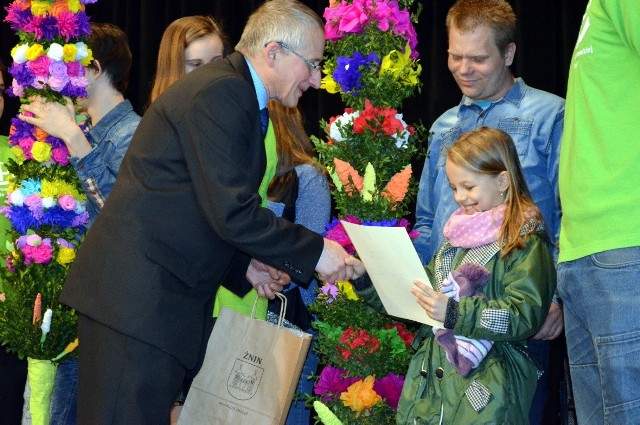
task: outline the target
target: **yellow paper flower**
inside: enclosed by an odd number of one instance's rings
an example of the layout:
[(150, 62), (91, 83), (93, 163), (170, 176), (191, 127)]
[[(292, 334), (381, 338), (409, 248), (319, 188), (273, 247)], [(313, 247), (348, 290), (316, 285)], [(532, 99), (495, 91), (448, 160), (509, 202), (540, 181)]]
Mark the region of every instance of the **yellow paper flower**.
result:
[(24, 152), (21, 147), (16, 145), (16, 146), (11, 147), (11, 151), (19, 164), (25, 161), (26, 159)]
[(80, 193), (75, 186), (66, 182), (56, 179), (52, 181), (50, 180), (43, 179), (41, 183), (41, 193), (43, 198), (46, 197), (56, 198), (61, 195), (67, 194), (72, 196), (78, 200), (85, 200), (86, 196), (84, 192)]
[(73, 13), (77, 13), (82, 7), (82, 5), (79, 0), (68, 0), (68, 6), (69, 10)]
[(375, 378), (374, 376), (368, 376), (363, 380), (357, 381), (349, 387), (346, 391), (341, 394), (340, 398), (346, 406), (359, 413), (366, 409), (370, 408), (382, 401), (381, 396), (376, 393), (373, 389)]
[(360, 299), (359, 298), (354, 289), (352, 284), (348, 281), (344, 280), (345, 281), (339, 281), (337, 282), (337, 286), (340, 292), (345, 295), (348, 299), (356, 301)]
[(59, 264), (64, 265), (68, 264), (74, 261), (76, 254), (75, 250), (71, 248), (64, 248), (64, 247), (59, 249), (58, 255), (56, 260)]
[(37, 43), (32, 45), (27, 49), (26, 56), (27, 60), (32, 61), (33, 61), (44, 54), (44, 49), (42, 45)]
[(89, 49), (87, 50), (88, 54), (89, 55), (81, 60), (80, 59), (80, 64), (86, 67), (90, 65), (93, 61), (94, 59), (92, 55), (92, 51), (93, 50)]
[(416, 86), (419, 82), (418, 78), (421, 73), (421, 65), (417, 64), (414, 70), (412, 65), (412, 61), (410, 57), (411, 50), (407, 42), (404, 54), (396, 50), (392, 50), (389, 54), (384, 57), (381, 64), (379, 74), (391, 73), (396, 80), (405, 82), (405, 85)]
[(75, 61), (76, 56), (77, 52), (77, 47), (73, 44), (65, 44), (63, 47), (63, 58), (64, 62), (71, 62)]
[(37, 141), (33, 144), (31, 152), (34, 159), (39, 162), (45, 162), (51, 160), (51, 145), (47, 143)]
[(42, 1), (32, 0), (31, 3), (31, 11), (34, 16), (41, 16), (46, 14), (50, 11), (52, 6), (51, 2), (47, 1)]
[(327, 74), (326, 76), (322, 78), (320, 86), (320, 89), (323, 89), (330, 93), (334, 94), (340, 92), (340, 87), (337, 83), (333, 78), (332, 74)]

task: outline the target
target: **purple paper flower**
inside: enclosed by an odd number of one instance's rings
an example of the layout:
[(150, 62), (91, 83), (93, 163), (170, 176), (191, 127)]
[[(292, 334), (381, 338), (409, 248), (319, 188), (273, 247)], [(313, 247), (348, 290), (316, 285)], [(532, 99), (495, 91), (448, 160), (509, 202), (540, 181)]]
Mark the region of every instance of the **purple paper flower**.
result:
[(77, 61), (74, 61), (66, 63), (67, 70), (67, 74), (71, 77), (75, 77), (84, 76), (85, 74), (85, 68)]
[(9, 67), (9, 72), (20, 85), (25, 86), (30, 86), (33, 82), (35, 78), (35, 74), (30, 70), (26, 63), (21, 63), (21, 64), (14, 62), (10, 68)]
[(27, 205), (32, 214), (34, 219), (38, 220), (42, 219), (43, 213), (42, 200), (40, 196), (36, 194), (32, 194), (27, 196), (24, 200), (24, 204)]
[(84, 11), (79, 11), (76, 15), (76, 22), (77, 26), (75, 36), (78, 37), (83, 37), (88, 35), (91, 33), (90, 22), (89, 18)]
[(8, 12), (8, 14), (4, 21), (9, 22), (9, 23), (12, 30), (17, 31), (22, 29), (28, 25), (33, 17), (32, 13), (30, 8), (21, 9), (16, 1), (6, 8)]
[(347, 370), (340, 369), (330, 366), (325, 366), (322, 371), (318, 380), (314, 387), (314, 393), (322, 396), (325, 401), (338, 396), (342, 393), (347, 390), (347, 388), (360, 379), (353, 377), (347, 377)]
[(404, 377), (391, 373), (380, 380), (376, 380), (374, 384), (374, 391), (380, 395), (390, 406), (392, 409), (397, 410), (398, 403), (404, 382)]
[(65, 248), (75, 249), (75, 247), (74, 245), (63, 238), (58, 238), (57, 237), (56, 242), (60, 247)]
[(337, 297), (339, 293), (339, 289), (338, 288), (335, 284), (331, 283), (327, 283), (322, 286), (320, 290), (322, 294), (326, 296), (327, 298), (326, 302), (329, 304), (333, 302)]
[(48, 41), (52, 41), (59, 33), (57, 20), (55, 17), (48, 15), (43, 18), (40, 26), (41, 36), (40, 38)]
[(10, 140), (15, 141), (13, 145), (17, 144), (18, 140), (25, 137), (31, 136), (34, 130), (34, 126), (25, 122), (18, 118), (15, 117), (11, 119), (11, 125), (12, 127), (10, 135)]

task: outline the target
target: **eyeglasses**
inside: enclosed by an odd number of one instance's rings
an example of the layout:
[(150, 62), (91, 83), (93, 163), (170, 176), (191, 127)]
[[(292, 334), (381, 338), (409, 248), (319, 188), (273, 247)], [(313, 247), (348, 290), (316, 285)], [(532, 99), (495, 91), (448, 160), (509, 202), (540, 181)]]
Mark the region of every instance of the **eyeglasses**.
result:
[(290, 52), (302, 60), (308, 66), (311, 73), (312, 74), (318, 71), (322, 68), (322, 64), (317, 64), (312, 61), (309, 59), (303, 56), (291, 48), (286, 44), (285, 43), (280, 41), (276, 41), (276, 43), (286, 50)]

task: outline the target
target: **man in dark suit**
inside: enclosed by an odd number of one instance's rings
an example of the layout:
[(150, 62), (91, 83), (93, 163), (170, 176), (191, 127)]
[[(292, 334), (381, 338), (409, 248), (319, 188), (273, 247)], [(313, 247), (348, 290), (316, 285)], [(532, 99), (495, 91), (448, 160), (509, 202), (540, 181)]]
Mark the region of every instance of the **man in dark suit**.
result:
[(300, 96), (310, 87), (319, 88), (320, 78), (319, 65), (324, 49), (323, 22), (310, 8), (295, 0), (271, 0), (252, 13), (233, 55), (193, 71), (164, 92), (145, 114), (133, 138), (108, 201), (82, 245), (65, 284), (60, 300), (78, 311), (80, 347), (79, 358), (78, 417), (79, 424), (168, 424), (169, 412), (185, 376), (198, 369), (209, 335), (213, 297), (221, 281), (241, 296), (252, 287), (231, 284), (239, 274), (246, 275), (260, 294), (270, 296), (291, 278), (305, 285), (316, 270), (325, 281), (349, 278), (353, 271), (343, 262), (348, 255), (340, 246), (306, 229), (277, 218), (268, 210), (260, 207), (258, 188), (264, 173), (266, 161), (260, 112), (269, 98), (279, 99), (285, 106), (295, 106)]

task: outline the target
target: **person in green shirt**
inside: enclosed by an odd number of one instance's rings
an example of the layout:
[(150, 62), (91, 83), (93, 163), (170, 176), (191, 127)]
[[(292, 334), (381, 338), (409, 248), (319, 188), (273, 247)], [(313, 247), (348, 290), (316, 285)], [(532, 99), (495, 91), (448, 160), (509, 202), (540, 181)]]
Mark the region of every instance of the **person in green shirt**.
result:
[(640, 368), (637, 361), (640, 343), (640, 217), (638, 213), (640, 148), (638, 119), (640, 112), (640, 5), (637, 0), (591, 0), (587, 7), (571, 61), (559, 169), (559, 187), (563, 214), (560, 230), (558, 275), (559, 293), (564, 302), (565, 328), (573, 390), (578, 424), (635, 424), (640, 416)]

